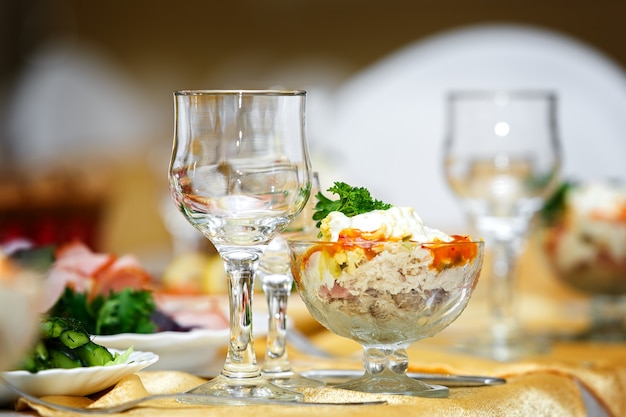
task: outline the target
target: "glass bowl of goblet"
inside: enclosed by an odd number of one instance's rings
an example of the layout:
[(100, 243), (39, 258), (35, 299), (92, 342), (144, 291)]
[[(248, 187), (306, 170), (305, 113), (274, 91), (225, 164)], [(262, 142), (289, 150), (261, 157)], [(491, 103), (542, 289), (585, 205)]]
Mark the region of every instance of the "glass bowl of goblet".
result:
[(450, 393), (447, 387), (429, 384), (406, 376), (409, 361), (406, 349), (414, 342), (437, 334), (450, 325), (464, 310), (478, 281), (483, 261), (483, 243), (460, 239), (449, 242), (420, 243), (409, 241), (289, 241), (292, 272), (298, 293), (312, 316), (333, 333), (360, 343), (364, 349), (364, 375), (334, 387), (364, 392), (396, 394), (429, 397), (445, 397)]
[(581, 332), (564, 335), (564, 338), (599, 341), (626, 341), (626, 186), (622, 183), (607, 181), (589, 181), (578, 183), (565, 183), (554, 201), (559, 201), (559, 210), (553, 212), (553, 216), (544, 225), (542, 244), (549, 265), (559, 280), (574, 289), (589, 296), (589, 323), (587, 328)]

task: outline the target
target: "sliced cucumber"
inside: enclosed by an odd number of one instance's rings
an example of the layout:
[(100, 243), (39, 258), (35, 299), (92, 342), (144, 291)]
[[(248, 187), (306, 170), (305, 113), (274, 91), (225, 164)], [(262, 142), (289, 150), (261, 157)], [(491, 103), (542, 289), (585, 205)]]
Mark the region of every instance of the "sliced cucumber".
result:
[(90, 342), (90, 337), (87, 333), (74, 330), (64, 330), (59, 336), (59, 341), (70, 349), (74, 349), (84, 345)]
[(66, 325), (65, 321), (57, 319), (46, 319), (40, 324), (42, 339), (50, 339), (59, 337), (64, 330), (66, 329)]
[(54, 317), (45, 317), (41, 323), (41, 334), (40, 339), (33, 347), (28, 355), (22, 359), (21, 363), (17, 369), (25, 369), (33, 373), (50, 368), (70, 368), (96, 366), (102, 366), (112, 361), (115, 357), (108, 349), (91, 341), (91, 336), (83, 330), (78, 322), (70, 318)]
[(82, 363), (80, 359), (71, 355), (71, 352), (60, 350), (49, 350), (49, 368), (62, 368), (67, 369), (81, 367)]
[(102, 366), (109, 362), (113, 360), (113, 354), (104, 347), (96, 344), (92, 342), (90, 342), (73, 350), (73, 353), (82, 361), (84, 366)]

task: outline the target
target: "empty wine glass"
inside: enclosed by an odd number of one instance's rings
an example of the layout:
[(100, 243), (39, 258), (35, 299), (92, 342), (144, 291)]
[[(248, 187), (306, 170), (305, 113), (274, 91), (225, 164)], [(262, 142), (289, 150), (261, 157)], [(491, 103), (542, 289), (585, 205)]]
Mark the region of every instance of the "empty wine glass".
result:
[(318, 233), (312, 218), (316, 200), (312, 197), (320, 191), (318, 173), (314, 172), (312, 179), (311, 197), (299, 216), (280, 234), (275, 237), (267, 247), (261, 260), (259, 277), (267, 300), (268, 310), (268, 328), (265, 358), (261, 367), (262, 373), (275, 384), (291, 389), (321, 386), (326, 384), (322, 381), (302, 376), (294, 371), (289, 361), (286, 347), (288, 299), (293, 286), (293, 279), (290, 269), (289, 249), (287, 239), (292, 238), (303, 238), (309, 235)]
[(526, 239), (531, 219), (557, 185), (560, 166), (560, 148), (556, 133), (556, 98), (553, 93), (541, 91), (474, 91), (452, 93), (448, 100), (449, 121), (445, 149), (445, 172), (449, 183), (463, 204), (471, 222), (486, 242), (486, 250), (491, 256), (490, 308), (491, 320), (490, 333), (486, 338), (471, 341), (471, 350), (498, 360), (508, 360), (538, 352), (547, 347), (538, 338), (531, 338), (522, 330), (515, 304), (515, 286), (516, 264)]
[(258, 91), (217, 91), (188, 90), (175, 92), (175, 135), (169, 174), (171, 193), (176, 204), (187, 219), (211, 241), (223, 259), (228, 278), (231, 336), (225, 363), (219, 376), (192, 390), (193, 393), (236, 398), (258, 397), (286, 401), (302, 400), (302, 394), (274, 385), (261, 375), (254, 350), (252, 311), (254, 279), (259, 262), (267, 244), (301, 212), (309, 196), (311, 185), (310, 163), (305, 132), (305, 92), (268, 90)]

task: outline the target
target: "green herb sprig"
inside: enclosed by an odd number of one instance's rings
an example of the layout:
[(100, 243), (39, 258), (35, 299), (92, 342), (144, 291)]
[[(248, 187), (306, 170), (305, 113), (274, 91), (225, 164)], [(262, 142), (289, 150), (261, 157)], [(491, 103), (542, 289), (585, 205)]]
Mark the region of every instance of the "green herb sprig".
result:
[(51, 315), (61, 317), (72, 317), (79, 321), (88, 333), (96, 335), (108, 335), (122, 333), (139, 333), (144, 334), (157, 332), (157, 326), (150, 318), (157, 308), (151, 292), (144, 290), (136, 290), (125, 288), (118, 292), (112, 292), (107, 296), (100, 295), (90, 300), (86, 293), (76, 292), (71, 287), (66, 287), (63, 293), (52, 308), (47, 312)]
[(316, 196), (318, 201), (314, 208), (313, 220), (317, 221), (316, 225), (319, 229), (322, 220), (330, 213), (334, 211), (338, 211), (349, 217), (376, 210), (386, 210), (392, 207), (392, 205), (372, 198), (369, 191), (363, 187), (354, 187), (342, 182), (336, 182), (327, 191), (335, 194), (339, 196), (338, 200), (332, 200), (325, 196), (320, 191)]
[(563, 181), (556, 190), (545, 202), (540, 212), (540, 215), (544, 223), (549, 225), (555, 222), (561, 218), (565, 210), (567, 195), (576, 184), (571, 181)]

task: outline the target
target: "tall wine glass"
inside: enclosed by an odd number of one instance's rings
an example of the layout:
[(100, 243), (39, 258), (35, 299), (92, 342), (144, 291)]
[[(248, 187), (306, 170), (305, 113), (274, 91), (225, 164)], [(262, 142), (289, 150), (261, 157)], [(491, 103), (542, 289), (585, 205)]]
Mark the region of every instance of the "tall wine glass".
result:
[(522, 329), (516, 308), (515, 285), (518, 258), (525, 243), (531, 220), (557, 185), (560, 168), (561, 152), (556, 130), (556, 96), (547, 91), (470, 91), (451, 93), (448, 101), (449, 121), (445, 149), (445, 172), (450, 186), (460, 199), (471, 222), (486, 243), (486, 251), (491, 254), (490, 312), (491, 316), (490, 334), (483, 339), (472, 341), (472, 350), (498, 360), (509, 360), (539, 352), (547, 347), (540, 339), (529, 337)]
[(312, 218), (316, 201), (313, 197), (320, 191), (318, 173), (314, 172), (312, 178), (311, 197), (300, 215), (280, 234), (276, 236), (268, 246), (261, 261), (259, 275), (266, 298), (268, 307), (268, 327), (266, 353), (261, 369), (262, 373), (275, 384), (291, 389), (321, 386), (326, 384), (322, 381), (306, 377), (294, 371), (289, 361), (286, 347), (287, 331), (286, 315), (289, 295), (291, 294), (293, 285), (293, 278), (291, 274), (289, 249), (287, 239), (309, 237), (314, 238), (316, 233), (315, 222)]
[(219, 376), (194, 389), (192, 393), (237, 398), (257, 397), (288, 401), (302, 400), (302, 394), (273, 385), (262, 375), (255, 356), (252, 324), (252, 311), (254, 280), (259, 262), (268, 243), (290, 223), (302, 210), (310, 194), (310, 163), (305, 132), (305, 91), (222, 91), (188, 90), (175, 92), (175, 131), (173, 151), (169, 170), (170, 188), (175, 203), (187, 219), (211, 241), (223, 259), (228, 279), (231, 336), (225, 363)]

